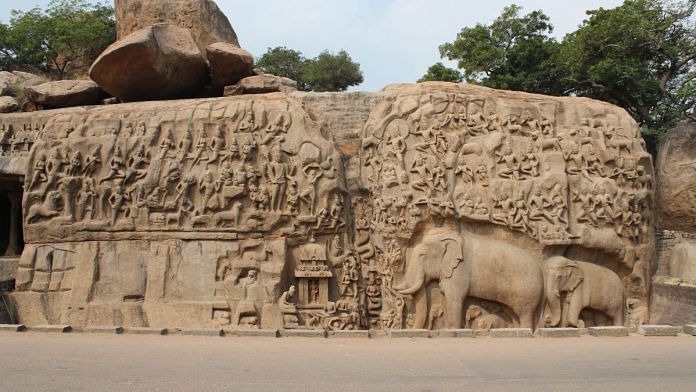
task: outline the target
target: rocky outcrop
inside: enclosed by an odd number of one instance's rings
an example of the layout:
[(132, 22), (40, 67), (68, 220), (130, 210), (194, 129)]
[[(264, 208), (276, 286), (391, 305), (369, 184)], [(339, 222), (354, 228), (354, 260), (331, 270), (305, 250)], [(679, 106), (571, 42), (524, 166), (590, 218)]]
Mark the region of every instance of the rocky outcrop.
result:
[(236, 85), (226, 86), (224, 95), (229, 96), (243, 94), (263, 94), (277, 92), (288, 93), (297, 92), (297, 82), (291, 79), (270, 74), (262, 74), (244, 78), (239, 81)]
[(226, 86), (233, 85), (243, 78), (247, 77), (253, 74), (254, 66), (254, 58), (252, 54), (247, 51), (232, 44), (220, 42), (208, 46), (206, 50), (207, 56), (210, 66), (212, 85), (215, 91), (221, 93)]
[(90, 80), (63, 80), (40, 84), (35, 86), (27, 87), (25, 91), (30, 101), (37, 105), (47, 108), (56, 108), (93, 105), (99, 104), (101, 100), (105, 97), (104, 91), (94, 82)]
[(118, 39), (122, 39), (134, 32), (152, 25), (162, 23), (174, 25), (191, 30), (193, 37), (199, 48), (205, 54), (205, 48), (216, 42), (224, 42), (239, 46), (237, 36), (228, 19), (212, 0), (115, 0), (115, 10)]
[(660, 143), (657, 160), (657, 179), (658, 183), (657, 190), (657, 227), (666, 230), (675, 230), (696, 233), (696, 122), (684, 122), (669, 132)]
[(0, 113), (9, 113), (17, 110), (18, 108), (18, 104), (14, 97), (8, 96), (0, 96)]
[(138, 100), (176, 98), (191, 96), (205, 84), (208, 77), (206, 63), (189, 30), (171, 25), (154, 25), (132, 33), (107, 48), (95, 61), (90, 70), (90, 77), (106, 92), (124, 101), (134, 101)]

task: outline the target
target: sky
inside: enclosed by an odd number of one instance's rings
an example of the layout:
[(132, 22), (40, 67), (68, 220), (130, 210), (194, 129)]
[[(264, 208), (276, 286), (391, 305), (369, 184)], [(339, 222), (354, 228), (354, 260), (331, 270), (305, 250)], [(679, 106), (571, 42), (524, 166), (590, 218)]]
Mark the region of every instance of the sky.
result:
[[(585, 10), (617, 7), (623, 0), (351, 0), (215, 0), (228, 17), (238, 36), (241, 46), (258, 57), (270, 47), (283, 46), (300, 51), (307, 57), (314, 57), (323, 50), (333, 51), (346, 50), (356, 62), (360, 63), (365, 79), (364, 83), (351, 90), (374, 91), (390, 83), (414, 82), (424, 74), (429, 66), (441, 60), (438, 51), (439, 45), (454, 40), (461, 29), (481, 23), (488, 24), (498, 16), (504, 7), (513, 3), (523, 6), (523, 13), (541, 9), (550, 17), (555, 29), (554, 34), (559, 38), (576, 29), (586, 17)], [(7, 23), (12, 9), (27, 10), (35, 6), (45, 7), (49, 0), (0, 0), (0, 20)], [(442, 61), (451, 67), (455, 64)]]

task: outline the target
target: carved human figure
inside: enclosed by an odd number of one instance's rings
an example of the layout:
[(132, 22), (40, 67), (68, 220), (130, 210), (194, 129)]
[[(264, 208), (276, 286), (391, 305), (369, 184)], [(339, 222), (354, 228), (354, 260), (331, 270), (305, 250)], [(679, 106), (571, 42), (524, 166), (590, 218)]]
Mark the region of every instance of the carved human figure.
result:
[(314, 215), (315, 213), (317, 190), (317, 183), (320, 177), (322, 177), (324, 173), (318, 164), (314, 163), (308, 163), (301, 169), (307, 180), (307, 187), (300, 194), (300, 199), (307, 207), (309, 215)]
[(288, 329), (292, 329), (299, 328), (299, 321), (297, 315), (297, 309), (294, 303), (295, 287), (294, 285), (290, 286), (289, 290), (283, 293), (279, 299), (278, 304), (280, 310), (283, 315), (284, 328)]
[(28, 189), (31, 190), (39, 184), (44, 183), (48, 180), (46, 169), (46, 156), (41, 153), (35, 161), (32, 172), (32, 177)]
[(110, 169), (108, 174), (100, 180), (100, 184), (113, 179), (121, 179), (125, 178), (124, 164), (124, 160), (123, 155), (119, 146), (116, 146), (112, 157), (109, 163)]
[(271, 152), (271, 162), (266, 164), (266, 175), (269, 180), (270, 205), (271, 211), (279, 211), (282, 207), (282, 202), (285, 195), (289, 175), (288, 170), (288, 165), (283, 162), (279, 150), (275, 150)]
[(521, 159), (520, 166), (520, 172), (524, 175), (531, 177), (538, 177), (540, 172), (540, 160), (537, 154), (535, 153), (533, 144), (530, 143), (527, 148), (527, 150)]
[(506, 143), (503, 148), (501, 152), (496, 152), (497, 162), (502, 164), (502, 168), (498, 171), (498, 175), (502, 178), (515, 179), (519, 179), (520, 167), (520, 163), (511, 146), (509, 143)]

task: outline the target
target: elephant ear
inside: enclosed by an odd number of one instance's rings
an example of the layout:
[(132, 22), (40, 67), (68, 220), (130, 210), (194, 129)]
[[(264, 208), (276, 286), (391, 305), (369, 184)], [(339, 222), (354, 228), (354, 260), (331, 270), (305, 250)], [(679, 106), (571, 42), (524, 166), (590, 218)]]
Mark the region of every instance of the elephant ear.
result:
[(463, 252), (461, 244), (459, 240), (454, 238), (446, 238), (441, 240), (442, 250), (441, 260), (442, 276), (444, 278), (451, 278), (454, 271), (463, 260)]
[(575, 290), (580, 284), (584, 280), (584, 276), (582, 271), (577, 263), (572, 263), (572, 262), (564, 265), (561, 284), (560, 284), (562, 291), (566, 291), (571, 292)]

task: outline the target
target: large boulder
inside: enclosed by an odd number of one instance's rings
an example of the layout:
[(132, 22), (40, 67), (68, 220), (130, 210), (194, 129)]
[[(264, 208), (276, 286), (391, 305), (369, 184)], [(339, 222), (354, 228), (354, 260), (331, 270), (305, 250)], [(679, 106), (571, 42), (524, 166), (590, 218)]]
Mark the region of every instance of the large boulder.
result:
[(226, 86), (233, 85), (243, 78), (253, 74), (254, 64), (254, 59), (251, 53), (230, 43), (219, 42), (208, 46), (206, 50), (208, 60), (210, 64), (212, 83), (213, 87), (217, 92), (221, 92)]
[(90, 76), (103, 90), (123, 101), (132, 101), (152, 99), (168, 99), (189, 96), (198, 91), (206, 82), (208, 77), (206, 61), (194, 40), (190, 30), (171, 25), (155, 25), (135, 32), (108, 47), (95, 61), (90, 70)]
[(9, 113), (14, 111), (18, 109), (18, 104), (14, 97), (6, 96), (0, 96), (0, 113)]
[(115, 10), (118, 39), (121, 39), (136, 31), (155, 24), (165, 23), (190, 29), (195, 40), (202, 53), (211, 44), (217, 42), (226, 42), (239, 46), (237, 36), (228, 19), (221, 11), (213, 0), (115, 0)]
[(94, 105), (99, 104), (101, 100), (105, 97), (104, 91), (94, 82), (90, 80), (63, 80), (45, 83), (25, 88), (26, 95), (30, 101), (37, 105), (50, 108), (57, 108), (77, 106)]
[(0, 71), (0, 96), (7, 96), (13, 94), (12, 87), (20, 81), (19, 77), (10, 72), (6, 71)]
[(683, 122), (667, 134), (660, 144), (657, 161), (657, 177), (658, 181), (657, 192), (658, 207), (657, 212), (657, 227), (666, 230), (673, 230), (696, 233), (696, 122)]
[(239, 82), (244, 94), (263, 94), (275, 92), (289, 93), (297, 91), (297, 82), (291, 79), (270, 74), (263, 74), (244, 78)]
[(48, 82), (49, 81), (45, 77), (26, 72), (18, 71), (11, 72), (5, 71), (0, 71), (0, 96), (6, 96), (10, 95), (14, 96), (16, 94), (16, 90), (21, 90), (21, 88), (25, 88)]

